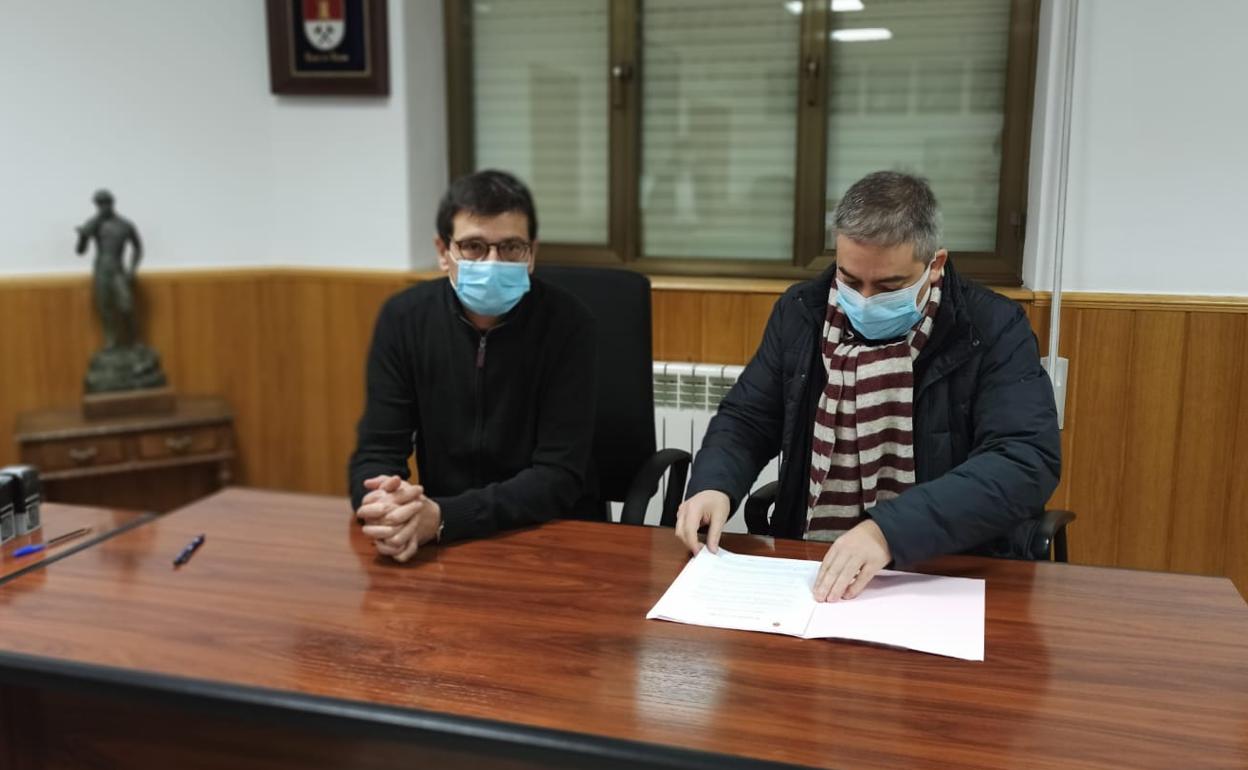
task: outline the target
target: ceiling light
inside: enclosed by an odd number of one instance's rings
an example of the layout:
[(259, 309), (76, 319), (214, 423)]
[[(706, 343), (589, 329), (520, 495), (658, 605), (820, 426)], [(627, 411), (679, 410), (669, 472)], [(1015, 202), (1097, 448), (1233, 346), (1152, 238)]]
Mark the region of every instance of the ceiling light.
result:
[[(866, 8), (861, 0), (831, 0), (830, 5), (831, 12), (855, 12), (862, 11)], [(787, 11), (793, 15), (800, 15), (803, 11), (803, 4), (802, 0), (789, 0), (783, 4)]]
[(893, 36), (891, 30), (884, 28), (851, 28), (834, 30), (830, 33), (830, 37), (837, 42), (861, 42), (890, 40)]

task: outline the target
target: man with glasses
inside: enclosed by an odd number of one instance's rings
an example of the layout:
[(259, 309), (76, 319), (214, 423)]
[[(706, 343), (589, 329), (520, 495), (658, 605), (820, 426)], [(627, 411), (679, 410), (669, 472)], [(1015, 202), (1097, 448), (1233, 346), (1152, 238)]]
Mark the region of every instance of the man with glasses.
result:
[(797, 284), (776, 302), (758, 351), (710, 423), (678, 517), (677, 534), (692, 551), (699, 551), (698, 527), (708, 525), (706, 544), (715, 552), (722, 526), (765, 464), (779, 451), (782, 461), (771, 534), (833, 543), (825, 555), (814, 589), (817, 601), (852, 599), (891, 561), (905, 566), (941, 554), (971, 549), (1012, 556), (1007, 533), (1042, 509), (1058, 483), (1060, 446), (1054, 396), (1026, 316), (1017, 304), (957, 274), (940, 244), (940, 218), (936, 199), (925, 180), (897, 172), (875, 172), (851, 185), (835, 211), (837, 263), (818, 279)]
[[(529, 190), (516, 178), (501, 171), (481, 171), (453, 181), (438, 207), (435, 244), (446, 279), (423, 282), (390, 298), (379, 314), (367, 363), (366, 403), (349, 469), (349, 487), (356, 516), (381, 553), (404, 563), (424, 544), (490, 535), (502, 529), (539, 523), (559, 515), (594, 516), (594, 481), (588, 477), (595, 410), (595, 343), (593, 318), (574, 297), (531, 277), (537, 252), (537, 217)], [(420, 484), (408, 483), (408, 457), (414, 452)]]

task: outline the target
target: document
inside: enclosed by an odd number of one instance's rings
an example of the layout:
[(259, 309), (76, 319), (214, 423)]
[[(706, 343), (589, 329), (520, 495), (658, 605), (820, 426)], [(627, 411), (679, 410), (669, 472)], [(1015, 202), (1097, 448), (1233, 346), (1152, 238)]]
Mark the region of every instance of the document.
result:
[(704, 548), (688, 563), (646, 618), (722, 628), (784, 634), (805, 638), (842, 638), (894, 646), (973, 661), (984, 660), (984, 580), (937, 576), (886, 570), (880, 571), (857, 598), (830, 603), (815, 602), (812, 591), (820, 562), (733, 554), (721, 549), (717, 555)]

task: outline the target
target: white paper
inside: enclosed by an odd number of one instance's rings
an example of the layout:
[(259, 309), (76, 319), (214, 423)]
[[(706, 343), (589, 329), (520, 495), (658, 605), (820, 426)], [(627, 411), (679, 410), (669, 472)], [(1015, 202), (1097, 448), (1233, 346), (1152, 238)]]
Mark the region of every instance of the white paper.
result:
[(646, 617), (713, 627), (786, 634), (806, 638), (843, 638), (896, 646), (940, 655), (978, 661), (984, 660), (984, 580), (937, 576), (882, 570), (857, 598), (830, 603), (815, 602), (812, 593), (820, 562), (731, 554), (721, 549), (717, 555), (704, 548), (692, 559)]
[(706, 626), (780, 633), (801, 636), (805, 633), (815, 606), (811, 589), (818, 567), (818, 562), (736, 555), (721, 550), (715, 555), (704, 547), (681, 573), (646, 617)]

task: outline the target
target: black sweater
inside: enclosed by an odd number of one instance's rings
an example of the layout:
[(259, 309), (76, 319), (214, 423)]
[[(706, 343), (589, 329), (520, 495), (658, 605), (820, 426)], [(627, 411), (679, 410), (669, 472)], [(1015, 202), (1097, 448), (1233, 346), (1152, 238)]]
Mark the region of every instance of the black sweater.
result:
[(354, 509), (365, 495), (363, 480), (381, 474), (408, 476), (407, 460), (413, 449), (425, 494), (439, 503), (444, 521), (443, 541), (488, 535), (502, 529), (538, 523), (587, 508), (594, 489), (587, 481), (595, 413), (595, 340), (592, 316), (571, 296), (534, 278), (530, 292), (492, 329), (483, 334), (468, 321), (448, 279), (418, 284), (390, 298), (379, 313), (367, 362), (366, 408), (358, 426), (358, 443), (349, 465), (349, 488)]

